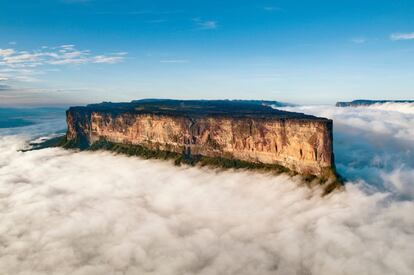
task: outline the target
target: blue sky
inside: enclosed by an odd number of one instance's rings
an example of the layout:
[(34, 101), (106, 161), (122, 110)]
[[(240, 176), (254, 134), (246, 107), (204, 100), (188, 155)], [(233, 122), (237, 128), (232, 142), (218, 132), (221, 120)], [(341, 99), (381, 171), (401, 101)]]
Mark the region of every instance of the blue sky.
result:
[(305, 1), (171, 1), (57, 0), (21, 1), (15, 0), (1, 2), (0, 18), (0, 105), (38, 105), (71, 104), (105, 101), (126, 101), (147, 97), (170, 98), (221, 98), (268, 99), (307, 104), (330, 103), (358, 98), (387, 99), (414, 99), (414, 4), (413, 0), (375, 1), (367, 0)]

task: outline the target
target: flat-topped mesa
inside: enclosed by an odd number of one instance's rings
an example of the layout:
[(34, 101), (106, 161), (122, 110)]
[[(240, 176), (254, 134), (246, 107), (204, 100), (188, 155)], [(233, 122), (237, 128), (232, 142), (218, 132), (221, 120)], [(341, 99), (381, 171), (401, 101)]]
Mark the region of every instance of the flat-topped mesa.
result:
[(250, 101), (206, 100), (142, 100), (129, 103), (105, 103), (88, 105), (84, 107), (71, 107), (67, 112), (67, 122), (68, 126), (67, 139), (83, 149), (103, 140), (118, 144), (140, 145), (150, 150), (174, 152), (185, 155), (236, 160), (257, 164), (279, 165), (301, 174), (310, 175), (326, 178), (335, 176), (332, 129), (332, 120), (303, 114), (277, 110), (265, 105)]
[(358, 99), (360, 100), (355, 100), (348, 102), (338, 102), (336, 103), (336, 107), (353, 107), (370, 106), (376, 104), (395, 103), (414, 103), (414, 100), (372, 100)]

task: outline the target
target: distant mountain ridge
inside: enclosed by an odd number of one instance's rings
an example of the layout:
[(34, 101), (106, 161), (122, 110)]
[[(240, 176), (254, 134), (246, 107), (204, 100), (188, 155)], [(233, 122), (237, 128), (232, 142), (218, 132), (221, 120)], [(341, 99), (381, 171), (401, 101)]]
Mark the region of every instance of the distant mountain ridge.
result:
[(355, 100), (348, 102), (338, 102), (336, 103), (336, 107), (351, 107), (368, 106), (376, 104), (393, 103), (414, 103), (414, 100), (367, 100), (363, 99), (361, 100)]

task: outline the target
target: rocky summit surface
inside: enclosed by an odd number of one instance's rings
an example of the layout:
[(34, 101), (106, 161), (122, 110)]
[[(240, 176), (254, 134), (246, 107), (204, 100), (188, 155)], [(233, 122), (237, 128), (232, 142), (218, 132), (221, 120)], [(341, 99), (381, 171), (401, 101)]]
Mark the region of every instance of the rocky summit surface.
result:
[(68, 129), (66, 138), (84, 148), (103, 141), (119, 144), (138, 145), (150, 150), (172, 152), (187, 155), (236, 160), (252, 163), (279, 165), (301, 174), (323, 177), (329, 177), (335, 174), (334, 165), (332, 126), (332, 120), (299, 113), (289, 112), (275, 109), (270, 106), (269, 102), (255, 101), (205, 100), (159, 100), (151, 99), (135, 101), (127, 103), (109, 103), (93, 104), (82, 107), (71, 107), (67, 112), (67, 119)]

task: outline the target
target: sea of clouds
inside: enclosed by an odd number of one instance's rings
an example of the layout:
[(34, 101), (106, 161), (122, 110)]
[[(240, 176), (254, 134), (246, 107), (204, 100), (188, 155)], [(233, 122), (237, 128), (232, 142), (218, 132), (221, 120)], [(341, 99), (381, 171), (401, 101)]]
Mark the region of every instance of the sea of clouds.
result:
[(388, 102), (390, 103), (375, 104), (368, 106), (365, 108), (372, 109), (382, 110), (389, 111), (396, 111), (405, 113), (410, 114), (414, 114), (414, 103), (396, 103)]
[(56, 149), (22, 152), (18, 149), (26, 148), (29, 140), (57, 130), (59, 118), (27, 127), (0, 130), (0, 274), (8, 274), (268, 274), (414, 274), (414, 112), (402, 111), (398, 108), (339, 108), (327, 106), (287, 107), (292, 111), (304, 112), (334, 119), (335, 154), (339, 172), (347, 179), (346, 190), (321, 197), (321, 190), (304, 187), (298, 178), (229, 170), (225, 171), (191, 167), (177, 167), (167, 162), (115, 155), (107, 152), (76, 152)]

